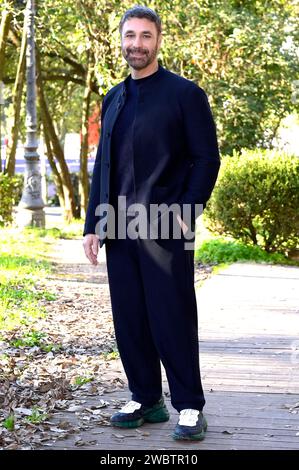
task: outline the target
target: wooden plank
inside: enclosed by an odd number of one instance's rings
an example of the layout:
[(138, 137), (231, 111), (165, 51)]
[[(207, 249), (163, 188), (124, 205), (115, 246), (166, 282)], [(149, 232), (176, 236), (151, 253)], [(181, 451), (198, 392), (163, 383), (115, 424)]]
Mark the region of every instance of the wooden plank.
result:
[[(50, 448), (54, 450), (74, 448), (72, 449), (93, 450), (99, 449), (108, 450), (119, 450), (123, 449), (130, 450), (190, 450), (215, 450), (219, 449), (228, 450), (299, 450), (299, 444), (288, 443), (280, 442), (281, 441), (274, 442), (268, 441), (264, 442), (256, 440), (251, 441), (247, 440), (235, 442), (230, 441), (222, 442), (219, 439), (215, 440), (209, 438), (208, 433), (205, 440), (199, 443), (183, 442), (175, 442), (171, 440), (164, 440), (160, 439), (156, 444), (152, 439), (146, 442), (142, 441), (135, 441), (128, 439), (121, 439), (111, 443), (111, 438), (107, 439), (107, 441), (97, 441), (95, 445), (87, 445), (76, 447), (74, 440), (68, 439), (63, 442), (57, 442)], [(44, 446), (45, 449), (50, 447)]]

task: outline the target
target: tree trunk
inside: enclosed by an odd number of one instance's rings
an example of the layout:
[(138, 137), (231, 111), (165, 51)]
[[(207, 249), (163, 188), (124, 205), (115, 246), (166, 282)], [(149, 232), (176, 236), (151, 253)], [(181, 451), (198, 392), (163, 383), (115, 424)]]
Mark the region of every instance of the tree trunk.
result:
[[(47, 157), (53, 174), (53, 178), (54, 182), (57, 192), (61, 208), (62, 208), (64, 212), (65, 204), (64, 193), (63, 186), (63, 182), (60, 174), (57, 168), (54, 157), (53, 152), (51, 147), (51, 143), (48, 135), (45, 129), (45, 126), (43, 122), (43, 130), (47, 151)], [(42, 118), (43, 120), (43, 115)]]
[(6, 43), (9, 30), (10, 23), (12, 18), (12, 13), (6, 10), (2, 11), (2, 16), (0, 28), (0, 81), (2, 81), (4, 75), (5, 53)]
[(26, 24), (24, 19), (24, 25), (19, 59), (16, 76), (15, 83), (13, 91), (13, 118), (12, 125), (9, 132), (9, 144), (7, 149), (6, 166), (6, 172), (9, 176), (13, 176), (15, 172), (15, 168), (16, 152), (19, 133), (22, 98), (26, 72)]
[[(2, 17), (0, 27), (0, 82), (2, 82), (4, 74), (5, 59), (5, 55), (6, 43), (9, 30), (9, 28), (12, 16), (12, 13), (6, 10), (5, 9), (2, 13)], [(1, 147), (2, 143), (1, 141), (2, 137), (0, 131), (0, 172), (2, 172), (2, 160)], [(1, 109), (2, 111), (2, 106), (0, 106), (0, 122), (2, 118)], [(0, 124), (1, 126), (1, 121)]]
[(49, 110), (44, 91), (41, 75), (40, 57), (37, 50), (37, 84), (40, 107), (44, 127), (44, 131), (51, 144), (53, 153), (59, 164), (59, 172), (62, 183), (65, 204), (64, 205), (64, 217), (67, 222), (70, 222), (75, 217), (79, 215), (76, 207), (74, 191), (69, 170), (65, 160), (64, 153), (57, 136)]
[(84, 91), (84, 97), (82, 111), (81, 136), (82, 139), (80, 153), (80, 162), (79, 185), (80, 207), (80, 215), (83, 219), (86, 215), (87, 206), (88, 200), (89, 189), (88, 168), (88, 142), (89, 120), (90, 109), (91, 91), (91, 87), (93, 75), (92, 73), (91, 66), (89, 65), (87, 73), (85, 90)]

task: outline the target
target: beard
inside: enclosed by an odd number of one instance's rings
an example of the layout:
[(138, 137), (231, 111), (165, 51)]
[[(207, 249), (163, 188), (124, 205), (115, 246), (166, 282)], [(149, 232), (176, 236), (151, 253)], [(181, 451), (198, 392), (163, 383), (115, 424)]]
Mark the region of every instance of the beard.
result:
[(126, 49), (122, 48), (122, 53), (129, 66), (136, 70), (141, 70), (145, 68), (152, 63), (155, 59), (157, 55), (158, 51), (158, 44), (152, 51), (144, 48), (128, 48)]

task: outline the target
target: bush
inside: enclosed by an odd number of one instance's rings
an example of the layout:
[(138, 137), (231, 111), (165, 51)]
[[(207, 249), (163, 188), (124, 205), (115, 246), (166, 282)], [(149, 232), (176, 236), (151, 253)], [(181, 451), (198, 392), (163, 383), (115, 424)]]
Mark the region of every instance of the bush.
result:
[(196, 251), (195, 256), (196, 261), (203, 263), (213, 264), (230, 263), (241, 261), (249, 261), (262, 262), (274, 264), (296, 264), (296, 262), (289, 261), (284, 255), (277, 253), (267, 253), (259, 247), (246, 245), (236, 241), (230, 241), (218, 239), (205, 240)]
[(0, 226), (7, 225), (12, 222), (12, 210), (14, 205), (18, 202), (20, 194), (22, 190), (23, 180), (19, 177), (11, 177), (7, 175), (0, 173)]
[(24, 175), (20, 173), (18, 173), (14, 175), (14, 179), (16, 180), (15, 192), (14, 203), (15, 206), (18, 205), (22, 197), (23, 188), (24, 180)]
[(282, 154), (272, 151), (255, 150), (257, 151), (243, 151), (239, 154), (235, 154), (231, 157), (224, 157), (218, 182), (206, 210), (209, 228), (217, 233), (231, 236), (244, 242), (260, 246), (268, 252), (280, 252), (284, 253), (298, 244), (299, 238), (299, 158)]

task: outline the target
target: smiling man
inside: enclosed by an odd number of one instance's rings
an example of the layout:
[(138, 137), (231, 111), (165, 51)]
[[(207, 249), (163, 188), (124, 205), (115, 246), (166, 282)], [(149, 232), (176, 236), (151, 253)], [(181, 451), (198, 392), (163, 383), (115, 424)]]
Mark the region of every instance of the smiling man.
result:
[[(161, 21), (157, 13), (147, 7), (137, 6), (125, 12), (120, 22), (122, 53), (130, 68), (130, 75), (122, 82), (110, 90), (103, 100), (101, 136), (96, 159), (84, 232), (84, 247), (86, 255), (92, 264), (97, 265), (98, 246), (106, 246), (107, 266), (115, 332), (120, 356), (127, 376), (132, 399), (110, 419), (113, 426), (135, 428), (146, 422), (163, 422), (170, 418), (163, 400), (161, 377), (161, 360), (166, 372), (173, 406), (180, 414), (173, 435), (175, 439), (202, 440), (208, 425), (202, 412), (205, 402), (199, 367), (197, 309), (194, 285), (194, 250), (186, 249), (186, 241), (194, 238), (195, 218), (210, 196), (216, 181), (220, 163), (214, 122), (205, 92), (194, 83), (171, 72), (159, 65), (157, 58), (162, 38)], [(158, 237), (145, 236), (140, 223), (124, 237), (111, 235), (109, 225), (115, 212), (117, 228), (123, 223), (128, 229), (140, 208), (143, 208), (150, 226), (158, 225)], [(163, 221), (167, 218), (171, 223), (167, 236), (162, 236)], [(152, 207), (157, 205), (160, 209), (152, 220)]]
[(132, 76), (134, 79), (141, 78), (154, 72), (158, 69), (157, 56), (161, 43), (161, 31), (159, 31), (145, 19), (141, 18), (131, 18), (122, 25), (122, 52), (124, 57), (133, 71)]

